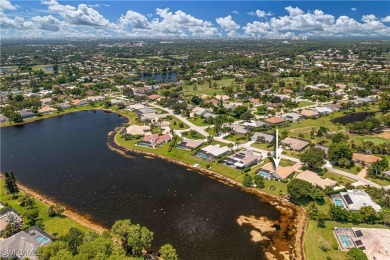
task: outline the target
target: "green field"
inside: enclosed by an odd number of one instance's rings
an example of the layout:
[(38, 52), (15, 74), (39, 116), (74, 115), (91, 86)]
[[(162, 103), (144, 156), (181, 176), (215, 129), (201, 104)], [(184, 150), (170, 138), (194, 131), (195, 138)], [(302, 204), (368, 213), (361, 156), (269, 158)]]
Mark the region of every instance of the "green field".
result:
[(183, 95), (187, 97), (192, 97), (190, 96), (196, 95), (200, 96), (202, 94), (209, 95), (210, 97), (214, 95), (223, 94), (224, 94), (222, 87), (225, 86), (229, 86), (235, 81), (232, 79), (223, 79), (221, 80), (212, 80), (212, 85), (214, 82), (218, 85), (217, 86), (216, 88), (210, 87), (208, 82), (202, 83), (204, 84), (199, 84), (195, 83), (191, 85), (187, 85), (183, 86)]
[[(44, 231), (50, 234), (56, 234), (62, 235), (66, 234), (71, 227), (75, 227), (87, 233), (88, 229), (69, 218), (62, 216), (53, 217), (49, 217), (48, 212), (49, 206), (37, 200), (35, 200), (37, 206), (39, 210), (39, 217), (42, 221), (44, 226)], [(18, 199), (10, 199), (10, 195), (6, 194), (4, 187), (4, 182), (3, 178), (0, 182), (1, 187), (0, 190), (0, 201), (4, 204), (10, 206), (22, 215), (24, 214), (25, 208), (19, 205)], [(19, 195), (21, 196), (26, 195), (20, 191)]]
[(301, 108), (313, 105), (316, 103), (308, 101), (307, 101), (303, 101), (299, 103), (298, 106), (300, 108)]

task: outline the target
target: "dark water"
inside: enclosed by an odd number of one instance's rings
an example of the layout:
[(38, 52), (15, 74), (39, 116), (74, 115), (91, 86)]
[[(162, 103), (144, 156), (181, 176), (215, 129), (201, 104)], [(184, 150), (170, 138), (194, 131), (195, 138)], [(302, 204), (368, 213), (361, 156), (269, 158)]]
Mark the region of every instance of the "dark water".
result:
[(231, 187), (180, 166), (158, 159), (151, 159), (135, 154), (133, 159), (126, 158), (108, 149), (106, 144), (108, 132), (126, 121), (114, 113), (83, 111), (43, 120), (18, 127), (1, 128), (1, 171), (13, 170), (20, 182), (63, 203), (75, 211), (89, 216), (96, 222), (109, 227), (118, 219), (130, 218), (135, 223), (139, 223), (146, 226), (155, 232), (154, 245), (159, 246), (165, 243), (171, 243), (177, 250), (182, 259), (262, 259), (263, 255), (258, 246), (250, 241), (249, 227), (240, 227), (236, 222), (237, 217), (241, 215), (267, 216), (272, 219), (278, 219), (279, 213), (274, 207), (255, 196), (244, 192), (237, 188)]
[(339, 123), (344, 125), (355, 122), (363, 121), (368, 118), (374, 115), (376, 113), (372, 112), (359, 112), (355, 113), (349, 114), (339, 117), (335, 118), (331, 120), (334, 123)]
[[(152, 80), (157, 83), (158, 82), (166, 83), (171, 82), (176, 82), (177, 80), (177, 74), (173, 72), (169, 72), (167, 73), (149, 74), (144, 74), (139, 77), (139, 80), (145, 82), (151, 79)], [(131, 79), (136, 80), (136, 78), (128, 78), (130, 81)]]

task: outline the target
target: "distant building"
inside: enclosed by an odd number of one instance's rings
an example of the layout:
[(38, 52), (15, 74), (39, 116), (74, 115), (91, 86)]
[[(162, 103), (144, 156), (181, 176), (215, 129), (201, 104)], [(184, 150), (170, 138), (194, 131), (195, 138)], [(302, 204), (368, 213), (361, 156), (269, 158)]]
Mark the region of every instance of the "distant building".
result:
[(130, 125), (125, 129), (125, 133), (131, 135), (136, 136), (140, 136), (151, 135), (151, 127), (147, 125), (142, 126), (138, 125)]
[(305, 109), (304, 109), (300, 112), (300, 116), (301, 115), (305, 118), (317, 118), (319, 115), (319, 113), (313, 110)]
[(137, 145), (141, 146), (152, 147), (150, 148), (155, 148), (161, 145), (170, 141), (171, 141), (171, 137), (169, 135), (165, 135), (153, 134), (152, 135), (144, 136), (143, 140), (137, 143)]
[(274, 141), (275, 137), (276, 136), (272, 134), (256, 132), (251, 138), (251, 141), (257, 141), (266, 143), (270, 143)]
[(287, 147), (292, 150), (297, 151), (301, 151), (307, 147), (310, 143), (309, 141), (301, 140), (296, 138), (288, 137), (281, 141), (281, 144)]
[(0, 123), (5, 123), (9, 121), (9, 118), (3, 115), (0, 115)]
[(280, 116), (285, 120), (295, 122), (300, 120), (304, 117), (303, 116), (297, 113), (293, 112), (288, 112), (290, 113), (285, 113)]
[(238, 169), (242, 169), (260, 163), (263, 159), (261, 155), (256, 155), (252, 153), (254, 152), (247, 150), (243, 150), (245, 151), (239, 151), (227, 157), (223, 162), (223, 163), (227, 165)]
[(355, 163), (358, 163), (366, 166), (370, 166), (371, 164), (375, 162), (383, 160), (381, 159), (383, 158), (374, 155), (358, 153), (353, 153), (352, 161)]
[(88, 102), (86, 100), (82, 100), (76, 99), (77, 100), (72, 100), (71, 103), (73, 106), (77, 106), (78, 107), (88, 105)]
[(213, 161), (227, 154), (230, 150), (230, 148), (226, 146), (221, 147), (219, 144), (215, 144), (217, 145), (210, 145), (203, 148), (197, 151), (196, 156), (204, 159), (207, 160)]
[(61, 109), (66, 110), (64, 109), (68, 109), (72, 107), (70, 104), (66, 103), (58, 103), (56, 106)]
[(324, 189), (327, 187), (333, 187), (337, 185), (337, 182), (327, 178), (321, 178), (317, 173), (307, 170), (297, 175), (295, 178), (306, 181), (312, 184), (312, 185), (322, 187), (320, 188)]
[(26, 259), (37, 260), (40, 258), (36, 255), (36, 251), (39, 247), (49, 245), (53, 241), (53, 237), (52, 237), (37, 227), (33, 226), (10, 237), (0, 242), (0, 256), (5, 258), (16, 259)]
[(276, 170), (273, 162), (268, 162), (260, 168), (260, 170), (256, 173), (259, 175), (265, 178), (270, 179), (274, 179), (272, 178), (283, 180), (287, 178), (292, 175), (295, 171), (293, 167), (290, 166), (284, 167), (279, 166)]
[(48, 114), (58, 111), (57, 109), (50, 106), (45, 106), (38, 110), (39, 113), (44, 114)]
[(188, 139), (184, 139), (179, 143), (177, 144), (177, 148), (187, 150), (194, 150), (198, 148), (202, 145), (204, 144), (204, 140), (198, 139), (199, 140)]
[[(367, 206), (371, 206), (378, 213), (381, 209), (380, 205), (379, 205), (372, 201), (371, 197), (364, 191), (362, 190), (353, 189), (355, 190), (348, 190), (332, 196), (333, 200), (337, 206), (343, 206), (350, 211), (359, 211), (362, 207)], [(342, 200), (341, 202), (345, 205), (338, 205), (335, 200), (338, 198)]]
[(283, 118), (279, 117), (270, 117), (272, 118), (265, 119), (265, 123), (266, 122), (272, 125), (275, 125), (284, 123), (286, 121)]
[(22, 117), (24, 119), (31, 118), (36, 116), (36, 114), (30, 111), (24, 110), (22, 110), (18, 112)]

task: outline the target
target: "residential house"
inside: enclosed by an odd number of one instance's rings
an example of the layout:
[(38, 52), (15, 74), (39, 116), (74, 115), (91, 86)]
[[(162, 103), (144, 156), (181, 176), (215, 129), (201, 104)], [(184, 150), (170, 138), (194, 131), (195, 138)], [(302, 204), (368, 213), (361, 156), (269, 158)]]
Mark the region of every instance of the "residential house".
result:
[(44, 114), (48, 114), (58, 111), (57, 109), (50, 106), (45, 106), (38, 110), (39, 113)]
[(83, 106), (88, 105), (88, 102), (86, 100), (82, 100), (76, 99), (77, 100), (72, 100), (71, 102), (72, 106), (76, 106), (79, 107)]
[(326, 178), (321, 178), (317, 173), (307, 170), (297, 175), (295, 178), (306, 181), (312, 184), (312, 185), (322, 187), (320, 188), (324, 189), (327, 187), (335, 187), (337, 184), (337, 182), (333, 180)]
[(303, 109), (300, 113), (300, 115), (304, 117), (305, 118), (317, 118), (319, 115), (319, 113), (315, 111), (307, 109)]
[(263, 159), (261, 155), (255, 155), (252, 151), (248, 150), (242, 150), (244, 151), (239, 151), (227, 157), (227, 158), (222, 162), (227, 165), (235, 168), (240, 169), (246, 168), (256, 164), (260, 163)]
[(352, 160), (354, 163), (358, 163), (363, 165), (365, 166), (369, 166), (374, 162), (383, 160), (381, 159), (383, 158), (374, 155), (359, 153), (353, 153)]
[(60, 103), (56, 104), (57, 107), (63, 110), (68, 109), (72, 107), (70, 104), (66, 103)]
[(229, 152), (230, 150), (230, 148), (226, 146), (221, 147), (219, 144), (215, 144), (217, 145), (209, 145), (197, 151), (196, 156), (204, 159), (207, 160), (213, 161), (223, 156)]
[(153, 95), (149, 95), (148, 98), (150, 100), (155, 100), (153, 101), (161, 99), (161, 96), (156, 94), (151, 94)]
[(20, 227), (23, 225), (23, 221), (18, 212), (17, 212), (11, 208), (5, 208), (0, 210), (0, 236), (1, 234), (1, 233), (9, 223), (13, 223), (15, 225)]
[(194, 115), (192, 116), (203, 116), (206, 112), (207, 114), (208, 110), (204, 108), (200, 107), (196, 107), (190, 112)]
[(43, 98), (39, 101), (43, 104), (47, 104), (52, 102), (53, 101), (52, 98)]
[(334, 111), (330, 108), (325, 106), (321, 107), (317, 107), (313, 108), (313, 110), (322, 115), (330, 114)]
[(204, 101), (204, 104), (213, 104), (214, 106), (218, 106), (219, 102), (219, 100), (215, 99), (212, 99)]
[(276, 170), (273, 162), (269, 162), (265, 164), (264, 164), (257, 173), (259, 175), (265, 178), (269, 179), (273, 179), (273, 178), (281, 180), (283, 180), (287, 178), (292, 175), (295, 171), (293, 167), (290, 166), (284, 167), (279, 166)]
[(261, 127), (268, 127), (271, 125), (262, 121), (248, 121), (250, 122), (245, 122), (242, 124), (246, 127), (251, 129)]
[(265, 133), (256, 132), (251, 138), (251, 141), (256, 141), (260, 142), (269, 143), (273, 142), (275, 138), (275, 135), (271, 134)]
[(0, 249), (1, 247), (0, 257), (4, 258), (13, 259), (24, 259), (37, 260), (40, 258), (36, 254), (37, 249), (42, 246), (46, 246), (50, 244), (54, 240), (55, 239), (37, 227), (33, 226), (12, 236), (7, 238), (0, 242)]
[(105, 96), (91, 96), (87, 98), (88, 101), (99, 102), (103, 101), (105, 100)]
[(341, 199), (344, 206), (344, 207), (350, 211), (359, 211), (362, 207), (366, 206), (370, 206), (378, 213), (381, 209), (380, 205), (374, 202), (371, 198), (365, 191), (361, 190), (353, 189), (355, 190), (348, 190), (345, 192), (341, 192), (338, 194), (332, 196), (334, 203), (335, 201), (336, 204), (335, 199)]
[(289, 121), (295, 122), (300, 120), (304, 117), (303, 116), (297, 113), (293, 112), (288, 112), (290, 113), (285, 113), (281, 115), (282, 118), (288, 121)]
[(136, 136), (140, 136), (151, 135), (151, 127), (148, 125), (141, 126), (139, 125), (130, 125), (125, 129), (125, 133), (131, 135)]
[(9, 118), (3, 115), (0, 115), (0, 123), (5, 123), (9, 121)]
[(179, 143), (177, 144), (177, 148), (187, 150), (195, 150), (204, 144), (204, 140), (198, 139), (197, 140), (191, 139), (184, 139)]
[(279, 117), (273, 117), (265, 119), (265, 122), (270, 124), (272, 125), (276, 125), (284, 123), (286, 121), (283, 118)]
[(24, 119), (31, 118), (36, 116), (35, 113), (34, 113), (30, 111), (24, 110), (22, 110), (18, 112), (22, 117)]
[(244, 136), (248, 133), (248, 129), (247, 131), (244, 126), (236, 124), (230, 124), (226, 126), (230, 128), (231, 128), (231, 132), (238, 135), (242, 135)]
[(153, 135), (150, 135), (144, 136), (143, 140), (137, 143), (137, 145), (142, 146), (144, 146), (154, 148), (159, 146), (170, 141), (171, 141), (171, 136), (167, 135), (151, 134)]
[(230, 97), (226, 95), (217, 95), (214, 97), (218, 100), (226, 101), (230, 99)]
[(290, 149), (296, 151), (301, 151), (307, 147), (310, 143), (309, 141), (299, 139), (290, 137), (288, 137), (281, 141), (281, 144)]

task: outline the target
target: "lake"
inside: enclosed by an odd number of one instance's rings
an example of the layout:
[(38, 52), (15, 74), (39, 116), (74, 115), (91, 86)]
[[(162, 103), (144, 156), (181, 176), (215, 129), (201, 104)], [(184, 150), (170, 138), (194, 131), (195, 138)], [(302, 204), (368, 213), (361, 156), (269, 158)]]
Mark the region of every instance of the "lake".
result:
[(128, 79), (131, 80), (139, 80), (145, 82), (149, 80), (154, 80), (155, 83), (160, 82), (164, 83), (175, 82), (177, 81), (177, 74), (174, 72), (170, 72), (166, 73), (150, 74), (144, 74), (142, 75), (138, 78), (133, 78), (129, 77)]
[(343, 125), (344, 125), (355, 122), (363, 121), (370, 117), (375, 115), (375, 113), (373, 112), (356, 112), (358, 113), (353, 113), (349, 114), (339, 117), (335, 118), (331, 120), (334, 123), (339, 123)]
[(281, 213), (272, 205), (263, 201), (257, 196), (243, 191), (238, 187), (232, 187), (176, 164), (157, 158), (152, 158), (130, 152), (131, 158), (125, 157), (107, 148), (108, 132), (128, 121), (114, 113), (107, 113), (99, 111), (83, 111), (59, 116), (23, 125), (1, 129), (1, 171), (13, 170), (18, 180), (30, 188), (64, 204), (68, 208), (108, 228), (117, 220), (129, 218), (134, 222), (146, 226), (155, 233), (154, 245), (158, 247), (166, 243), (172, 244), (177, 250), (182, 259), (264, 259), (259, 245), (251, 242), (250, 225), (239, 226), (236, 221), (240, 215), (265, 216), (272, 220), (277, 220)]

